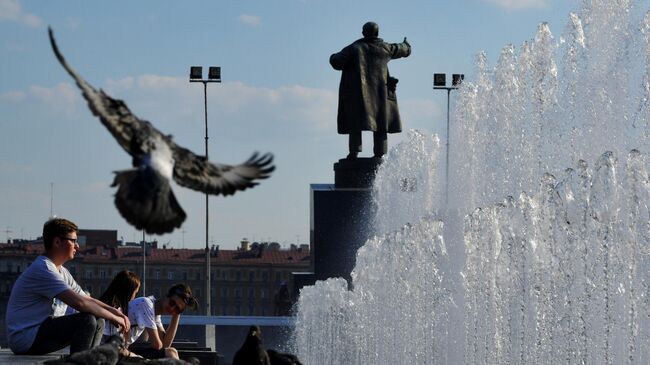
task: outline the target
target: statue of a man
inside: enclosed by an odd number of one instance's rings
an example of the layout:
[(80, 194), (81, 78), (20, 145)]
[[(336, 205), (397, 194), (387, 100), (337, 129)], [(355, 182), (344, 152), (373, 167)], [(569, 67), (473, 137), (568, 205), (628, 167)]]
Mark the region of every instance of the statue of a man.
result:
[(377, 23), (369, 22), (364, 24), (362, 30), (363, 38), (354, 42), (337, 53), (331, 55), (330, 63), (334, 69), (342, 71), (339, 92), (339, 101), (337, 121), (339, 134), (349, 134), (349, 152), (348, 159), (354, 159), (362, 149), (361, 131), (373, 131), (374, 146), (373, 151), (375, 157), (380, 157), (387, 153), (387, 133), (401, 133), (401, 123), (395, 95), (395, 87), (397, 79), (390, 77), (387, 65), (390, 60), (410, 56), (411, 48), (406, 39), (401, 43), (386, 43), (378, 36), (379, 32)]

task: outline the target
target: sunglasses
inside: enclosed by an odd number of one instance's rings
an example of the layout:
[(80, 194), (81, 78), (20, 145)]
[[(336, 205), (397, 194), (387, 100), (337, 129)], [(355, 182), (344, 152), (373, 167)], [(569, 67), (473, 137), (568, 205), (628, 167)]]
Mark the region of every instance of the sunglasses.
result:
[(171, 296), (176, 296), (182, 300), (186, 305), (187, 306), (194, 309), (196, 308), (198, 303), (197, 302), (195, 298), (191, 296), (190, 295), (189, 297), (187, 292), (181, 288), (176, 288), (171, 294), (173, 295)]
[(78, 243), (78, 239), (76, 238), (71, 238), (67, 237), (59, 236), (60, 239), (65, 240), (71, 241), (73, 244), (77, 244)]

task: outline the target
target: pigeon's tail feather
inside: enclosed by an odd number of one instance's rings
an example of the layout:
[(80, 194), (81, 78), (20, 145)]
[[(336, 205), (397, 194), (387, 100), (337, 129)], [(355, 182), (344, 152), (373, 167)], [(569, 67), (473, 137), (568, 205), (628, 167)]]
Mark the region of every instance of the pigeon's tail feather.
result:
[(114, 172), (116, 176), (112, 185), (118, 187), (115, 197), (115, 204), (121, 215), (132, 225), (150, 234), (159, 234), (170, 233), (176, 228), (180, 227), (186, 218), (186, 214), (177, 201), (168, 180), (153, 169), (148, 167), (142, 167), (133, 169)]

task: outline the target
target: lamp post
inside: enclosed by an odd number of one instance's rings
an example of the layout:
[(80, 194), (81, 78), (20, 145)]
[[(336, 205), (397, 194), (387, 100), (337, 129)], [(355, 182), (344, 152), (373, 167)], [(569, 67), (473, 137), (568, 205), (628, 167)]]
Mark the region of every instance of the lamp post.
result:
[[(203, 79), (202, 70), (202, 66), (191, 66), (189, 79), (190, 83), (195, 82), (199, 82), (203, 83), (204, 89), (204, 106), (205, 128), (205, 158), (208, 159), (208, 130), (207, 107), (207, 84), (213, 82), (221, 82), (221, 68), (219, 67), (209, 66), (208, 79)], [(205, 286), (205, 307), (206, 315), (211, 316), (211, 280), (209, 236), (209, 215), (208, 200), (209, 196), (206, 192), (205, 199), (205, 257), (206, 261)]]
[(458, 85), (460, 85), (464, 79), (464, 74), (452, 74), (452, 86), (446, 86), (446, 74), (442, 73), (434, 73), (433, 78), (433, 90), (447, 90), (447, 111), (446, 134), (446, 172), (445, 197), (445, 206), (448, 207), (449, 183), (449, 157), (450, 125), (450, 94), (452, 90), (458, 89)]
[(147, 252), (146, 247), (145, 232), (143, 229), (142, 233), (142, 237), (143, 257), (143, 265), (142, 286), (142, 290), (143, 296), (146, 296), (146, 256)]

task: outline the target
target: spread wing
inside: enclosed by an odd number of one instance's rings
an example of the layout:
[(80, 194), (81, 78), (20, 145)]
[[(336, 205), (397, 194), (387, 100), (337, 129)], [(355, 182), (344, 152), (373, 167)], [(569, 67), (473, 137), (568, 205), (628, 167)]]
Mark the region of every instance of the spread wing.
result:
[(269, 153), (262, 155), (255, 153), (244, 163), (234, 166), (207, 161), (204, 156), (198, 156), (188, 150), (170, 142), (175, 162), (173, 174), (174, 179), (179, 185), (209, 194), (216, 195), (231, 195), (238, 191), (247, 189), (258, 184), (257, 180), (268, 178), (275, 168), (272, 164), (273, 156)]
[[(48, 28), (51, 45), (58, 60), (68, 73), (74, 79), (76, 84), (80, 89), (84, 98), (87, 102), (92, 113), (100, 119), (103, 125), (107, 128), (123, 149), (130, 153), (132, 152), (134, 147), (138, 148), (141, 146), (134, 146), (132, 141), (136, 135), (161, 134), (147, 121), (141, 120), (134, 115), (123, 101), (112, 98), (101, 90), (97, 91), (70, 67), (60, 52), (55, 41), (52, 29)], [(139, 139), (136, 143), (142, 143)]]

